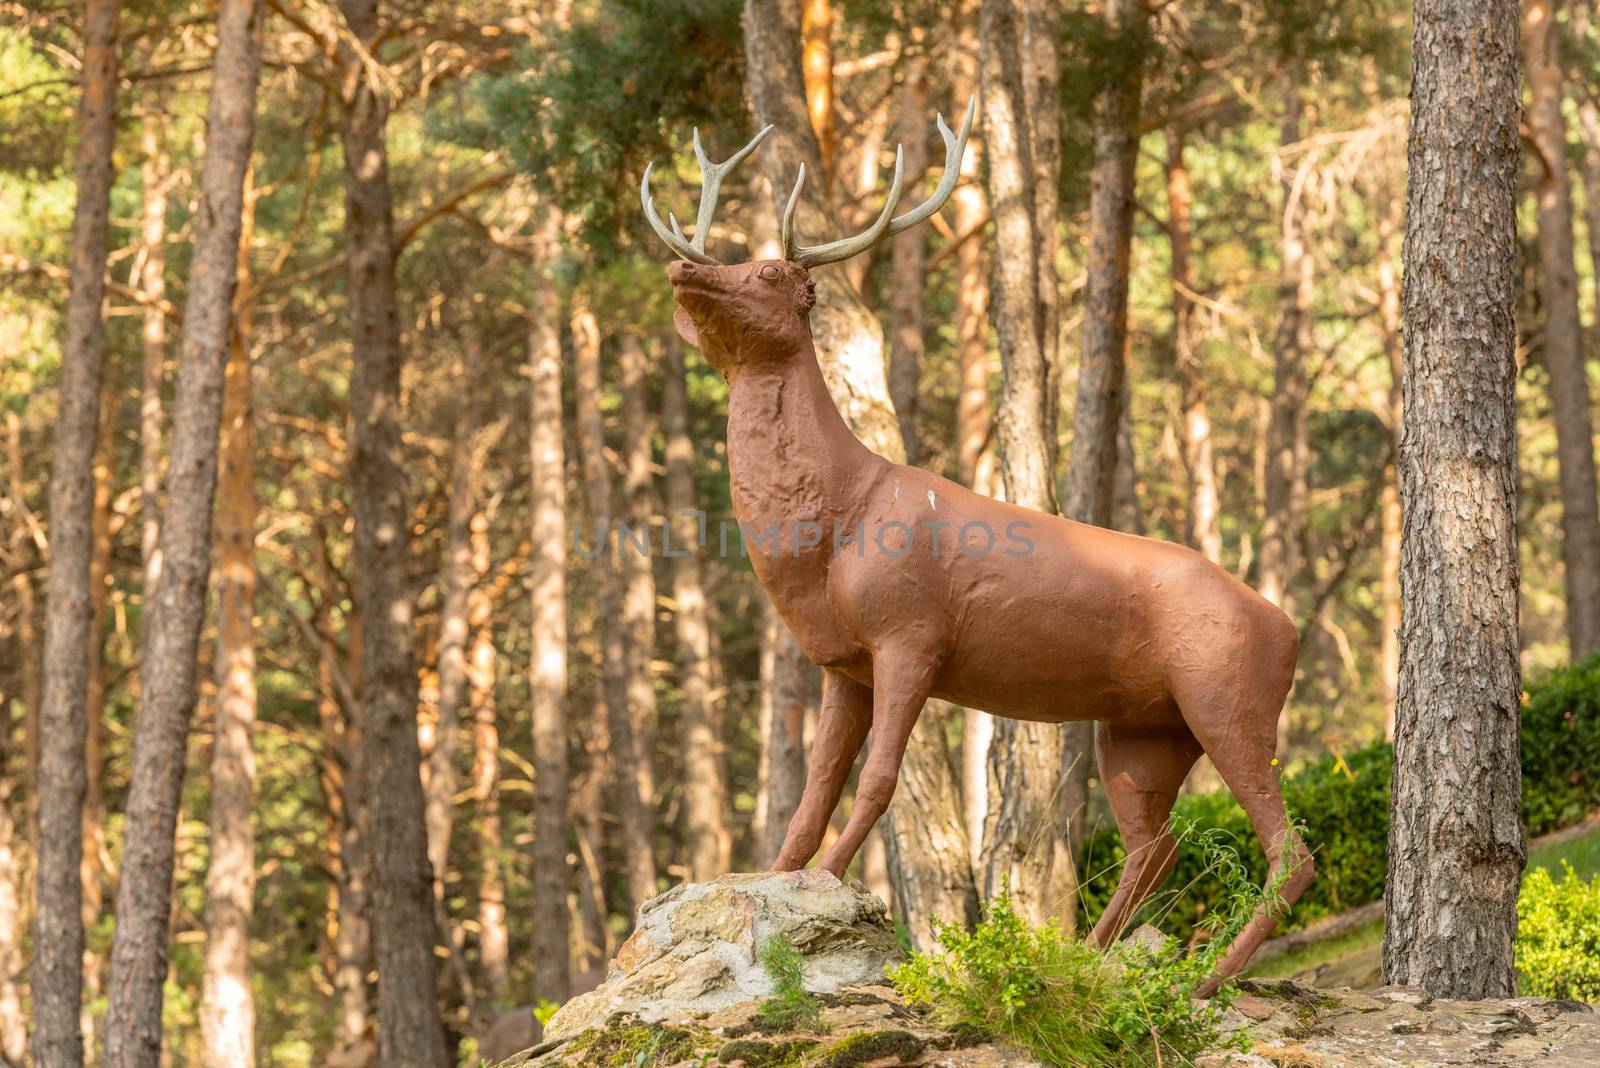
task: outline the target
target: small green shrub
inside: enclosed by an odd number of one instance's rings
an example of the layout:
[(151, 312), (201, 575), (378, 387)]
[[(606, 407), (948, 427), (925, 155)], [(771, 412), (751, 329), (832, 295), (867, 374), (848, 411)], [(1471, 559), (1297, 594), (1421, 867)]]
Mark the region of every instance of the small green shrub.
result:
[(1517, 905), (1519, 923), (1515, 953), (1519, 976), (1519, 992), (1525, 995), (1593, 1001), (1600, 1000), (1600, 875), (1586, 882), (1578, 877), (1568, 864), (1563, 877), (1558, 883), (1546, 868), (1535, 869), (1525, 877)]
[(1054, 923), (1031, 925), (1016, 914), (1005, 890), (985, 907), (982, 921), (970, 932), (957, 925), (938, 924), (939, 952), (913, 954), (909, 962), (890, 971), (891, 982), (909, 1002), (930, 1006), (940, 1024), (952, 1029), (1002, 1036), (1022, 1046), (1049, 1065), (1130, 1068), (1188, 1063), (1201, 1052), (1225, 1045), (1217, 1025), (1233, 993), (1228, 985), (1207, 1003), (1194, 1000), (1193, 991), (1209, 977), (1226, 942), (1248, 916), (1261, 895), (1245, 892), (1230, 899), (1243, 910), (1223, 923), (1214, 944), (1190, 954), (1173, 938), (1156, 950), (1125, 942), (1105, 952), (1062, 932)]
[(758, 959), (774, 983), (774, 995), (763, 1003), (756, 1016), (760, 1024), (771, 1030), (787, 1030), (818, 1027), (822, 1003), (804, 987), (804, 957), (788, 938), (781, 934), (773, 934), (761, 947)]
[(1580, 821), (1600, 805), (1600, 655), (1554, 671), (1530, 684), (1522, 712), (1521, 741), (1524, 818), (1530, 835), (1539, 835)]

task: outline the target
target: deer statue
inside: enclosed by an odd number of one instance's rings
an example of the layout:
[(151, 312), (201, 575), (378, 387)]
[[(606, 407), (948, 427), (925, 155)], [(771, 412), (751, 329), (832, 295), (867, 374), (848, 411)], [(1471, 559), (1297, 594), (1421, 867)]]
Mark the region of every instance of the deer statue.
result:
[(723, 177), (759, 145), (770, 126), (724, 163), (713, 163), (693, 136), (704, 181), (692, 238), (657, 215), (645, 170), (640, 194), (650, 227), (679, 258), (668, 267), (678, 331), (728, 382), (727, 450), (733, 502), (755, 572), (804, 652), (825, 672), (824, 697), (802, 797), (772, 869), (799, 870), (813, 858), (869, 729), (874, 737), (846, 826), (820, 865), (840, 877), (891, 800), (910, 735), (930, 696), (1000, 716), (1046, 723), (1095, 720), (1098, 768), (1128, 856), (1118, 886), (1090, 936), (1101, 947), (1116, 940), (1137, 908), (1168, 877), (1177, 855), (1168, 815), (1191, 768), (1204, 752), (1242, 805), (1268, 857), (1276, 890), (1234, 939), (1208, 989), (1238, 971), (1314, 876), (1310, 853), (1288, 826), (1274, 759), (1276, 725), (1295, 673), (1299, 636), (1285, 613), (1189, 547), (1091, 526), (988, 498), (926, 470), (891, 462), (870, 451), (848, 430), (824, 383), (807, 321), (815, 299), (811, 270), (855, 256), (937, 213), (955, 188), (976, 101), (956, 134), (938, 117), (946, 152), (942, 177), (929, 200), (898, 216), (903, 161), (898, 150), (886, 204), (861, 234), (814, 246), (796, 244), (794, 215), (805, 173), (802, 165), (781, 221), (783, 259), (724, 265), (706, 253), (707, 240)]

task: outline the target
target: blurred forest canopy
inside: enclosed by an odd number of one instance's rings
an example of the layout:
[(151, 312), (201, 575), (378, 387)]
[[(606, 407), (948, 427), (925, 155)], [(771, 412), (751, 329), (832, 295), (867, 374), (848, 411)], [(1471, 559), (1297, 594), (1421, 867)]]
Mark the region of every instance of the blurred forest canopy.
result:
[[(1105, 325), (1090, 290), (1126, 288), (1125, 378), (1113, 397), (1114, 527), (1191, 544), (1290, 611), (1304, 646), (1279, 755), (1292, 768), (1384, 739), (1397, 689), (1401, 524), (1395, 473), (1410, 5), (1399, 0), (959, 0), (342, 0), (224, 0), (261, 20), (261, 59), (221, 416), (225, 435), (248, 428), (246, 463), (221, 463), (212, 605), (231, 562), (253, 578), (242, 634), (205, 612), (178, 821), (161, 1039), (176, 1063), (201, 1063), (230, 1020), (201, 1026), (207, 986), (229, 976), (255, 997), (245, 1044), (270, 1065), (368, 1064), (380, 1014), (374, 936), (396, 902), (376, 863), (410, 864), (439, 934), (416, 928), (455, 1063), (468, 1063), (504, 1013), (592, 986), (647, 892), (770, 862), (797, 797), (819, 689), (738, 551), (698, 553), (691, 568), (659, 552), (663, 527), (685, 507), (730, 520), (724, 381), (673, 333), (665, 251), (643, 224), (638, 181), (652, 160), (655, 201), (686, 219), (698, 190), (690, 129), (722, 160), (769, 120), (781, 131), (729, 180), (709, 246), (725, 262), (773, 256), (780, 142), (817, 145), (807, 238), (857, 232), (877, 214), (897, 141), (906, 141), (918, 201), (938, 178), (934, 112), (956, 124), (972, 93), (991, 93), (989, 19), (1046, 17), (1049, 78), (1027, 81), (1035, 183), (1051, 240), (1057, 330), (1045, 339), (1051, 500), (1067, 501), (1086, 336)], [(83, 802), (84, 1028), (91, 1063), (107, 1040), (114, 920), (149, 643), (144, 624), (161, 565), (162, 511), (191, 475), (166, 466), (185, 403), (175, 375), (189, 320), (219, 9), (187, 0), (89, 0), (117, 14), (102, 367), (84, 528), (89, 536)], [(0, 1), (0, 933), (0, 1063), (21, 1063), (21, 1014), (41, 994), (34, 960), (41, 731), (54, 528), (49, 504), (67, 332), (86, 44), (83, 6)], [(1519, 260), (1520, 596), (1524, 670), (1545, 670), (1600, 646), (1597, 597), (1565, 564), (1568, 546), (1600, 538), (1600, 516), (1563, 506), (1594, 440), (1557, 432), (1556, 404), (1587, 417), (1594, 392), (1600, 241), (1600, 38), (1590, 0), (1553, 5), (1559, 112), (1526, 140)], [(893, 413), (914, 462), (991, 494), (1006, 490), (1002, 266), (1029, 256), (996, 236), (986, 101), (954, 201), (929, 223), (829, 273), (823, 305), (860, 302), (866, 364), (824, 364), (832, 385)], [(921, 764), (962, 844), (942, 859), (892, 812), (859, 870), (917, 940), (931, 919), (917, 874), (949, 862), (981, 893), (990, 734), (983, 715), (939, 705)], [(253, 832), (247, 973), (208, 959), (208, 871), (222, 827)], [(1108, 269), (1089, 250), (1114, 220), (1092, 202), (1093, 176), (1118, 138), (1132, 146), (1128, 253)], [(213, 760), (221, 691), (247, 649), (253, 772)], [(751, 111), (757, 87), (803, 70), (808, 130)], [(364, 500), (395, 508), (393, 574), (360, 553)], [(398, 344), (391, 354), (353, 322), (352, 307), (385, 308), (373, 278), (391, 269)], [(1547, 276), (1564, 248), (1579, 322), (1555, 332)], [(596, 531), (645, 522), (659, 551), (594, 553)], [(394, 221), (387, 240), (346, 209), (381, 186)], [(1559, 177), (1575, 200), (1561, 234), (1534, 201)], [(416, 825), (428, 857), (399, 857), (374, 825)], [(383, 730), (397, 701), (415, 712), (415, 752)], [(1578, 367), (1577, 390), (1552, 387), (1550, 354), (1558, 343)], [(373, 633), (400, 620), (410, 638), (375, 667)], [(1091, 782), (1071, 836), (1108, 820)], [(248, 800), (245, 809), (217, 804), (219, 766)], [(399, 437), (394, 470), (370, 466), (391, 432)], [(381, 404), (387, 374), (398, 375), (399, 408)], [(1057, 159), (1045, 151), (1047, 116), (1060, 125)], [(1188, 788), (1219, 785), (1203, 766)]]

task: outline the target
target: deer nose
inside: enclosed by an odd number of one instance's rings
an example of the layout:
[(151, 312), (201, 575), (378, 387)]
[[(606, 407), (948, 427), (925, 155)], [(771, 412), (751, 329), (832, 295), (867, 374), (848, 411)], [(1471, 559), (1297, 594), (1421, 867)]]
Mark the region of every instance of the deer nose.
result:
[(671, 263), (668, 267), (669, 281), (675, 285), (679, 284), (693, 277), (698, 273), (696, 265), (687, 261), (679, 260)]

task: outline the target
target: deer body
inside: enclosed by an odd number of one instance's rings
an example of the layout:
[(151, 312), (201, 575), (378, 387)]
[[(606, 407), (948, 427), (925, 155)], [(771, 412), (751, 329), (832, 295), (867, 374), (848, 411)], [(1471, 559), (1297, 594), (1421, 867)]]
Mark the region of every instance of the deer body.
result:
[(974, 108), (970, 104), (959, 137), (938, 120), (946, 145), (945, 174), (928, 202), (894, 217), (901, 186), (900, 155), (883, 213), (864, 234), (817, 246), (796, 246), (791, 222), (800, 182), (783, 217), (783, 260), (723, 266), (704, 252), (721, 179), (768, 131), (723, 164), (712, 164), (694, 139), (705, 180), (693, 240), (656, 216), (645, 171), (641, 195), (651, 227), (681, 258), (669, 266), (679, 331), (729, 383), (728, 453), (733, 502), (754, 570), (806, 654), (825, 671), (824, 696), (802, 797), (773, 868), (803, 868), (815, 854), (869, 730), (875, 739), (860, 772), (849, 821), (820, 864), (840, 877), (889, 803), (912, 730), (930, 696), (1010, 718), (1042, 722), (1095, 719), (1098, 768), (1128, 856), (1119, 883), (1091, 936), (1102, 946), (1117, 938), (1135, 911), (1172, 870), (1177, 848), (1168, 825), (1172, 804), (1195, 761), (1205, 752), (1246, 812), (1268, 857), (1276, 889), (1231, 944), (1209, 988), (1238, 971), (1313, 877), (1310, 853), (1287, 826), (1274, 759), (1277, 721), (1293, 681), (1299, 639), (1286, 614), (1187, 547), (1092, 527), (984, 497), (927, 471), (894, 463), (867, 450), (841, 419), (822, 377), (807, 321), (816, 299), (808, 268), (844, 259), (932, 215), (952, 192)]

